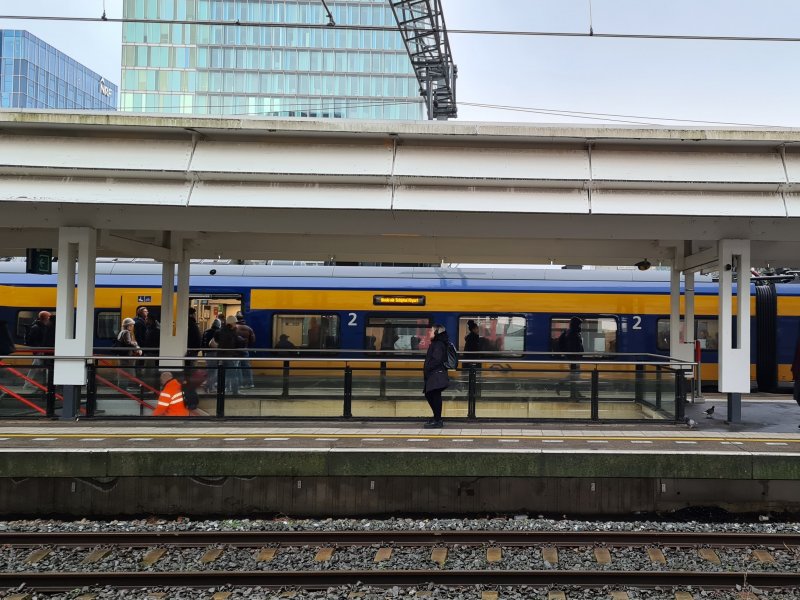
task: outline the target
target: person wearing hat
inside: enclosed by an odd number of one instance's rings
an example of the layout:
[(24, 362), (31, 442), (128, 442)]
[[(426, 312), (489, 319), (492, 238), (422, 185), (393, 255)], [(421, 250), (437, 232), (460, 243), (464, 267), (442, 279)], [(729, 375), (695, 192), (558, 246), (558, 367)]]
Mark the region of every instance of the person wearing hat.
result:
[(159, 396), (157, 405), (152, 414), (154, 416), (161, 416), (182, 417), (191, 415), (184, 401), (184, 396), (181, 384), (174, 376), (172, 372), (166, 371), (161, 373), (160, 380), (162, 388)]
[(239, 393), (241, 382), (241, 376), (239, 366), (239, 359), (242, 355), (242, 350), (246, 344), (245, 340), (237, 334), (236, 328), (237, 324), (236, 316), (230, 315), (225, 318), (225, 323), (215, 334), (213, 338), (217, 345), (217, 353), (220, 358), (227, 358), (230, 360), (223, 360), (225, 379), (225, 388), (226, 392), (235, 395)]

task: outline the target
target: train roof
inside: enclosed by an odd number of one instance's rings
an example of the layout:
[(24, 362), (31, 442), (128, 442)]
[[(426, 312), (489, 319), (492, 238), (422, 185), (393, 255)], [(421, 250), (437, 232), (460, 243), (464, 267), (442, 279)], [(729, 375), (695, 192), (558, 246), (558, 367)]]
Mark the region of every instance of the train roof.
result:
[[(192, 263), (190, 283), (193, 293), (255, 288), (386, 290), (438, 291), (451, 290), (524, 292), (529, 291), (554, 292), (559, 291), (601, 293), (668, 293), (670, 272), (666, 270), (641, 271), (630, 269), (562, 269), (494, 267), (486, 268), (421, 267), (296, 266), (286, 265), (243, 265)], [(161, 287), (161, 267), (160, 263), (122, 262), (97, 262), (96, 286), (101, 287)], [(0, 263), (0, 284), (27, 286), (54, 286), (57, 282), (57, 262), (52, 275), (25, 274), (25, 264), (21, 262)], [(697, 275), (695, 289), (698, 294), (715, 294), (717, 285), (710, 276)], [(800, 295), (800, 286), (792, 284), (778, 284), (781, 295)]]

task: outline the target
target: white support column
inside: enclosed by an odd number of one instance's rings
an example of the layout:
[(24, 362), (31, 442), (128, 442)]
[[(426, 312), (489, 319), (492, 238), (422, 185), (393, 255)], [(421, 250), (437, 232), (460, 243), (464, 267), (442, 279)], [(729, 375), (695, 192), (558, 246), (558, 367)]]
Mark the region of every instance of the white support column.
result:
[[(173, 261), (163, 263), (162, 282), (162, 321), (160, 354), (164, 356), (181, 357), (185, 356), (187, 350), (190, 262), (183, 251), (181, 238), (176, 236), (172, 240), (171, 257)], [(183, 360), (162, 361), (161, 366), (176, 367), (183, 367)], [(177, 265), (177, 295), (175, 288), (175, 273)]]
[(670, 356), (675, 358), (680, 344), (680, 276), (681, 274), (679, 269), (674, 263), (671, 269), (670, 284)]
[[(729, 394), (728, 407), (728, 421), (733, 422), (741, 421), (741, 393), (750, 393), (750, 364), (751, 360), (750, 339), (750, 240), (719, 240), (719, 266), (720, 272), (719, 299), (719, 391)], [(734, 306), (732, 293), (734, 270), (738, 276), (736, 302)], [(736, 317), (735, 336), (733, 322), (734, 312)]]
[(93, 355), (95, 288), (95, 271), (97, 240), (97, 233), (95, 229), (84, 227), (64, 227), (59, 229), (59, 243), (57, 295), (55, 337), (54, 385), (65, 385), (62, 418), (69, 419), (75, 417), (80, 398), (80, 387), (87, 383), (86, 360), (80, 357)]
[[(158, 353), (162, 356), (180, 356), (180, 349), (176, 347), (176, 337), (174, 332), (175, 316), (174, 318), (175, 294), (175, 270), (176, 264), (173, 262), (163, 262), (162, 267), (161, 321), (160, 349)], [(172, 361), (162, 361), (160, 366), (179, 366)]]
[(685, 342), (691, 346), (694, 351), (695, 339), (695, 272), (684, 272), (685, 298)]

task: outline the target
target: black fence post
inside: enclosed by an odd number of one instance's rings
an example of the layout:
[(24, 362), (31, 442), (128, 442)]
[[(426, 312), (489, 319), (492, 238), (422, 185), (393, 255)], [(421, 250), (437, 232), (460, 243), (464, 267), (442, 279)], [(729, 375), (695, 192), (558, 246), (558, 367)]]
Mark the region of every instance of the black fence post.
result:
[(290, 387), (289, 383), (290, 377), (290, 361), (286, 360), (287, 361), (283, 361), (282, 376), (282, 397), (287, 398), (289, 395), (289, 391)]
[(477, 367), (475, 363), (470, 363), (468, 373), (468, 419), (476, 419), (476, 408), (477, 386)]
[(599, 421), (599, 372), (596, 367), (591, 373), (591, 421)]
[[(97, 383), (96, 379), (97, 373), (97, 367), (95, 362), (91, 361), (87, 366), (86, 407), (86, 417), (90, 418), (95, 416), (97, 405)], [(48, 412), (49, 410), (49, 403), (50, 401), (48, 397)]]
[(225, 398), (226, 374), (225, 361), (218, 361), (217, 370), (217, 385), (216, 408), (216, 417), (225, 417)]
[(635, 364), (635, 371), (634, 394), (634, 400), (639, 403), (643, 402), (645, 393), (645, 378), (644, 365), (640, 364)]
[(387, 366), (385, 361), (380, 362), (380, 370), (379, 393), (379, 397), (385, 398), (386, 394), (386, 384)]
[(685, 384), (685, 378), (683, 369), (679, 368), (675, 370), (675, 420), (678, 422), (683, 422), (684, 418)]
[(49, 361), (46, 371), (46, 392), (45, 396), (46, 408), (46, 416), (51, 418), (55, 416), (55, 399), (54, 372), (54, 361)]
[(344, 418), (352, 418), (352, 385), (353, 381), (352, 376), (352, 368), (346, 365), (344, 375), (344, 392), (343, 415)]
[(662, 403), (662, 369), (661, 365), (656, 365), (656, 380), (655, 401), (657, 409), (661, 409)]

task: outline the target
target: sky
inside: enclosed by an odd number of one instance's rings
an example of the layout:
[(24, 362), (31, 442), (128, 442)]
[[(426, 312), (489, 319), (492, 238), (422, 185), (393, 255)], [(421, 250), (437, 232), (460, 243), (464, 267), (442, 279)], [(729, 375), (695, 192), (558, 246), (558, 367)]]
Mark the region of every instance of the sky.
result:
[[(457, 93), (460, 120), (596, 123), (621, 121), (637, 124), (693, 125), (664, 119), (682, 119), (733, 124), (800, 127), (800, 79), (796, 75), (796, 65), (800, 64), (800, 42), (694, 41), (468, 35), (452, 33), (450, 42), (459, 73)], [(787, 37), (799, 36), (800, 1), (784, 0), (591, 0), (591, 23), (594, 33), (715, 35)], [(590, 23), (589, 0), (442, 0), (448, 29), (490, 29), (562, 32), (588, 32)], [(117, 24), (0, 20), (0, 27), (26, 29), (111, 80), (120, 82), (121, 25)], [(7, 0), (0, 5), (0, 15), (73, 16), (100, 16), (105, 8), (109, 17), (120, 17), (122, 0), (29, 0), (11, 5)], [(467, 102), (551, 110), (624, 115), (594, 119), (472, 107)]]

